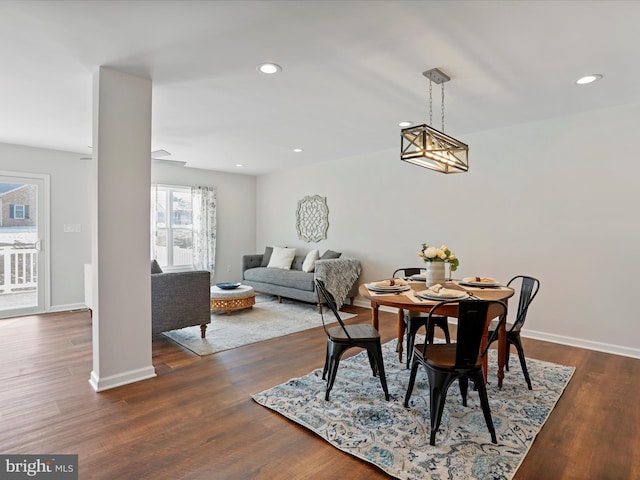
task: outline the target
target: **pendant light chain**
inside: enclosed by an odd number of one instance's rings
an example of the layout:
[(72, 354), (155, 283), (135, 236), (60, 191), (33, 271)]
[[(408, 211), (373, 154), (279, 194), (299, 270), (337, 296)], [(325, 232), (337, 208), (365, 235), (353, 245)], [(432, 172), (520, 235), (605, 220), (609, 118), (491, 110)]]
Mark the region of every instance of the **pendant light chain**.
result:
[(432, 82), (430, 78), (429, 83), (429, 125), (433, 125), (432, 120)]
[(442, 119), (441, 117), (442, 129), (443, 134), (445, 130), (444, 126), (445, 110), (445, 98), (444, 83), (442, 83), (441, 86), (442, 104), (441, 111)]

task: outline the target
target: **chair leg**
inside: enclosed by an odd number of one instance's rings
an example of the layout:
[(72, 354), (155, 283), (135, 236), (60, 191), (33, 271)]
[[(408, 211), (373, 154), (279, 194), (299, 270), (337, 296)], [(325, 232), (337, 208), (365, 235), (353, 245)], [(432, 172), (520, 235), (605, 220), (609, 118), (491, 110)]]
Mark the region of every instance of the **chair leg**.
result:
[(327, 387), (325, 396), (325, 400), (329, 400), (329, 394), (333, 386), (336, 376), (339, 364), (340, 359), (344, 351), (344, 348), (332, 342), (329, 342), (327, 356), (328, 354), (328, 366), (327, 371), (328, 375), (327, 382)]
[(325, 400), (328, 401), (330, 392), (333, 386), (336, 376), (339, 364), (339, 356), (336, 356), (335, 353), (331, 357), (330, 365), (329, 370), (329, 377), (327, 383), (327, 387), (325, 395)]
[(427, 343), (433, 344), (434, 343), (435, 329), (435, 325), (432, 323), (430, 323), (427, 328)]
[(519, 358), (522, 370), (529, 390), (532, 390), (532, 386), (527, 367), (523, 347), (521, 341), (521, 339), (519, 335), (513, 337), (513, 343), (515, 346), (518, 353)]
[(448, 320), (445, 318), (443, 325), (441, 325), (441, 327), (444, 333), (445, 337), (446, 343), (449, 344), (451, 343), (450, 334), (448, 326)]
[[(377, 371), (379, 375), (382, 387), (385, 394), (385, 400), (388, 401), (390, 399), (387, 385), (383, 359), (382, 348), (379, 341), (373, 348), (373, 356), (377, 367)], [(370, 351), (368, 348), (367, 350), (371, 357)]]
[(407, 337), (406, 342), (407, 346), (406, 351), (407, 358), (406, 359), (406, 368), (409, 369), (415, 343), (415, 339), (416, 335), (422, 324), (409, 320), (407, 323), (406, 333)]
[(460, 390), (462, 398), (462, 402), (463, 406), (467, 407), (467, 402), (468, 382), (468, 378), (467, 376), (463, 376), (458, 379), (458, 381)]
[(325, 357), (325, 361), (322, 375), (322, 379), (326, 381), (326, 375), (328, 370), (329, 364), (330, 355), (329, 348), (329, 342), (327, 342), (326, 352)]
[(435, 440), (436, 434), (441, 422), (448, 389), (451, 384), (457, 375), (444, 373), (440, 373), (428, 367), (427, 370), (430, 387), (430, 410), (431, 422), (430, 445), (435, 446)]
[(367, 353), (369, 362), (373, 375), (373, 376), (377, 376), (378, 370), (376, 361), (377, 361), (374, 354), (370, 349), (370, 347), (367, 347)]
[(490, 411), (485, 383), (484, 382), (483, 374), (481, 370), (480, 370), (472, 374), (472, 379), (477, 387), (478, 389), (480, 401), (486, 423), (490, 433), (491, 437), (492, 443), (497, 444), (496, 434)]
[(414, 358), (411, 369), (410, 377), (404, 402), (404, 408), (408, 408), (410, 399), (414, 385), (417, 372), (419, 366), (419, 362)]

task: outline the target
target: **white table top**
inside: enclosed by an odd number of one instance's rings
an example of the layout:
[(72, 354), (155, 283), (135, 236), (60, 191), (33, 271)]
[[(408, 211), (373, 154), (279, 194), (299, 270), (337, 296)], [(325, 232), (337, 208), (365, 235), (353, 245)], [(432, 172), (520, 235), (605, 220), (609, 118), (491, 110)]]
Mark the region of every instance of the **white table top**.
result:
[(212, 298), (232, 298), (247, 297), (255, 294), (253, 287), (246, 285), (241, 285), (234, 289), (222, 289), (216, 286), (211, 286), (210, 293)]

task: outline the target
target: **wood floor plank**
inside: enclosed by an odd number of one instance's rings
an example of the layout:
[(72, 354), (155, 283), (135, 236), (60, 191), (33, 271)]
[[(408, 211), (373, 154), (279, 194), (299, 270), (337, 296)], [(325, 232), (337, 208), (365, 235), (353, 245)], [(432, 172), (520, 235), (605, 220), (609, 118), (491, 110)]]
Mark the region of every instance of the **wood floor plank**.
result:
[[(68, 312), (0, 320), (0, 453), (78, 453), (80, 479), (280, 479), (383, 479), (389, 476), (367, 463), (343, 453), (303, 428), (252, 401), (250, 395), (322, 366), (326, 339), (321, 327), (200, 358), (160, 334), (152, 338), (153, 361), (157, 377), (100, 393), (94, 392), (88, 382), (92, 366), (91, 321), (87, 312)], [(640, 360), (526, 339), (523, 344), (529, 357), (577, 367), (577, 371), (516, 474), (514, 479), (617, 479), (640, 478), (640, 442), (636, 442), (640, 413), (636, 405), (639, 395)], [(396, 314), (380, 312), (382, 341), (394, 338)], [(359, 315), (347, 323), (367, 323), (371, 311), (346, 305), (345, 310)]]

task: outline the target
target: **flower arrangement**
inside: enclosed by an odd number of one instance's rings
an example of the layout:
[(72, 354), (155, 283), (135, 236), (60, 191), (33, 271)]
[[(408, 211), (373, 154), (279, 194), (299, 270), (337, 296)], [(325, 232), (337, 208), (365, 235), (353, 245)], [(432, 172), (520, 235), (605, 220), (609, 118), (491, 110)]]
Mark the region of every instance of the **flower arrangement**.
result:
[(459, 261), (455, 254), (445, 245), (443, 245), (439, 248), (422, 243), (422, 249), (418, 255), (425, 262), (449, 262), (451, 271), (456, 271), (459, 264)]

